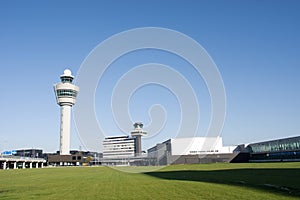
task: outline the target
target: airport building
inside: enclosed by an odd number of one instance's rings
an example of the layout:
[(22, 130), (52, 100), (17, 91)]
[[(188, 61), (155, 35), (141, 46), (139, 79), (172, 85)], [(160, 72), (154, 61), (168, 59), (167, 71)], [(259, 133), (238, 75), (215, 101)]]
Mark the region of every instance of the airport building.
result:
[(16, 154), (14, 155), (22, 157), (39, 158), (44, 158), (43, 151), (42, 149), (18, 149), (20, 150), (16, 150)]
[(267, 141), (249, 144), (246, 148), (246, 149), (249, 154), (249, 162), (259, 162), (292, 161), (300, 161), (300, 136), (296, 137), (293, 137), (281, 139)]
[(70, 150), (70, 154), (68, 155), (60, 155), (59, 152), (51, 154), (44, 154), (48, 162), (48, 165), (53, 166), (74, 166), (93, 165), (101, 165), (102, 153), (86, 151)]
[(143, 129), (143, 123), (137, 122), (133, 124), (134, 128), (131, 132), (131, 136), (128, 135), (107, 137), (103, 140), (103, 153), (78, 151), (76, 150), (70, 151), (70, 121), (71, 107), (75, 105), (76, 98), (79, 91), (78, 87), (72, 83), (74, 78), (70, 70), (66, 69), (63, 75), (60, 76), (61, 82), (54, 85), (54, 89), (57, 103), (61, 108), (60, 133), (60, 147), (58, 152), (53, 154), (43, 154), (42, 149), (23, 149), (4, 152), (0, 159), (0, 169), (43, 167), (46, 163), (47, 158), (48, 165), (61, 166), (78, 166), (86, 164), (91, 165), (101, 164), (104, 165), (158, 165), (203, 163), (226, 162), (270, 162), (293, 161), (300, 161), (300, 136), (247, 144), (243, 144), (236, 146), (223, 146), (222, 137), (203, 137), (173, 138), (157, 144), (151, 148), (147, 150), (147, 154), (142, 151), (142, 136), (148, 135)]
[(300, 136), (294, 137), (247, 144), (248, 145), (243, 144), (236, 146), (222, 146), (222, 137), (214, 138), (197, 137), (191, 138), (182, 138), (170, 139), (162, 143), (156, 145), (148, 150), (148, 157), (150, 158), (152, 166), (153, 165), (182, 164), (208, 163), (221, 162), (229, 162), (233, 163), (246, 162), (275, 162), (296, 161), (300, 161)]
[(204, 154), (225, 153), (232, 153), (236, 146), (223, 146), (222, 139), (222, 137), (191, 137), (187, 138), (178, 138), (170, 139), (169, 142), (171, 146), (171, 155), (187, 155)]
[(42, 150), (40, 149), (22, 149), (18, 150), (6, 151), (1, 154), (0, 155), (0, 169), (14, 169), (33, 168), (43, 168), (47, 163), (46, 164), (46, 159), (44, 159), (44, 155)]
[(143, 129), (143, 125), (141, 122), (137, 122), (133, 124), (134, 128), (131, 132), (131, 137), (129, 136), (118, 136), (106, 137), (103, 141), (102, 146), (103, 144), (103, 157), (100, 162), (104, 165), (143, 165), (145, 157), (146, 159), (146, 154), (142, 154), (142, 150), (141, 137), (147, 134)]
[(103, 158), (106, 159), (124, 158), (133, 157), (135, 156), (135, 138), (131, 138), (128, 136), (117, 136), (115, 137), (106, 137), (103, 142)]
[(148, 156), (150, 161), (152, 165), (182, 164), (204, 163), (217, 162), (228, 162), (236, 155), (232, 152), (236, 149), (236, 146), (223, 146), (221, 137), (191, 137), (189, 138), (178, 138), (170, 139), (156, 145), (148, 150)]

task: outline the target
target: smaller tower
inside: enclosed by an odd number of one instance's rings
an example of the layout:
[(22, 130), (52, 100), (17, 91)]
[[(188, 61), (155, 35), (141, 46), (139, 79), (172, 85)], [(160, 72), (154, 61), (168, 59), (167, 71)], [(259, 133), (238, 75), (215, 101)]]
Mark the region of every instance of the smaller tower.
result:
[(75, 103), (77, 94), (79, 90), (79, 87), (75, 86), (72, 82), (74, 78), (71, 73), (70, 69), (66, 69), (65, 71), (64, 69), (64, 74), (60, 76), (61, 82), (58, 83), (54, 85), (54, 87), (57, 103), (61, 108), (61, 114), (60, 135), (60, 155), (68, 155), (70, 150), (70, 124), (71, 112), (71, 108)]
[(135, 154), (136, 156), (140, 156), (142, 152), (141, 139), (141, 137), (146, 135), (148, 133), (144, 131), (143, 130), (143, 123), (139, 122), (135, 122), (133, 126), (134, 126), (134, 130), (132, 131), (131, 132), (131, 136), (134, 137), (135, 137)]

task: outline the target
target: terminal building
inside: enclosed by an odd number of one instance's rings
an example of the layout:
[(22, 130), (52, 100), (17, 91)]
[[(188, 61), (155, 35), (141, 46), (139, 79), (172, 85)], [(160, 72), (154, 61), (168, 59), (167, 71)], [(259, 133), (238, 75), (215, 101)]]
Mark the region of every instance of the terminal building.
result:
[(42, 149), (18, 149), (20, 150), (16, 150), (16, 154), (14, 155), (22, 157), (39, 158), (44, 158), (43, 151)]
[(188, 138), (178, 138), (170, 139), (158, 144), (151, 148), (147, 150), (149, 159), (152, 165), (184, 164), (205, 163), (216, 162), (228, 162), (236, 155), (233, 153), (237, 146), (223, 146), (221, 137), (190, 137)]
[(266, 141), (257, 143), (253, 143), (246, 146), (246, 149), (249, 154), (249, 162), (262, 162), (295, 161), (300, 161), (300, 136), (296, 137), (293, 137), (281, 139)]
[(244, 144), (235, 146), (223, 146), (222, 137), (201, 137), (177, 138), (169, 139), (152, 147), (147, 150), (147, 155), (144, 154), (139, 156), (136, 151), (136, 138), (127, 136), (118, 136), (116, 137), (107, 137), (103, 142), (103, 157), (102, 164), (107, 165), (158, 165), (181, 164), (213, 163), (220, 162), (229, 162), (233, 163), (246, 162), (273, 162), (296, 161), (300, 161), (300, 136), (275, 140), (266, 141), (257, 143)]
[(148, 150), (148, 156), (152, 165), (184, 164), (208, 163), (223, 162), (239, 163), (240, 162), (277, 162), (296, 161), (300, 161), (300, 136), (294, 137), (280, 139), (248, 144), (244, 144), (236, 146), (222, 146), (222, 137), (214, 138), (197, 137), (191, 138), (182, 138), (170, 139), (162, 143), (156, 145)]

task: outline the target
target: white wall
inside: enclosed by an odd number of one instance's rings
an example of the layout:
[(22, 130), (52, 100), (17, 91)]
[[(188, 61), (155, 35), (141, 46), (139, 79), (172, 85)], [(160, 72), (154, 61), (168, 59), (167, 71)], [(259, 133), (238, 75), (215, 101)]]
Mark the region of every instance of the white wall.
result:
[(171, 147), (172, 155), (184, 155), (203, 154), (224, 153), (232, 153), (234, 147), (223, 147), (222, 141), (222, 137), (193, 137), (191, 138), (179, 138), (171, 139)]

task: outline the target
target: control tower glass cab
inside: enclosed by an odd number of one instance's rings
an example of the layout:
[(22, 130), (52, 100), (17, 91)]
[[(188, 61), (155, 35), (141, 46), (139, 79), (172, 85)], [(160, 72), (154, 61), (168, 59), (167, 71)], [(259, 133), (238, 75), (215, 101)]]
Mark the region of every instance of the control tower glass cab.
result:
[(71, 112), (71, 108), (75, 103), (77, 95), (79, 91), (79, 87), (78, 87), (72, 83), (74, 76), (72, 76), (71, 72), (69, 69), (65, 69), (67, 70), (64, 70), (64, 74), (60, 76), (61, 82), (58, 83), (54, 85), (54, 87), (56, 98), (57, 103), (61, 108), (61, 113), (60, 134), (60, 155), (69, 155), (70, 147), (70, 126)]
[(64, 74), (60, 76), (61, 82), (54, 85), (55, 94), (56, 96), (57, 104), (61, 106), (63, 105), (67, 105), (74, 106), (79, 89), (79, 88), (73, 84), (72, 83), (74, 76), (72, 76), (71, 71), (67, 69), (65, 71), (64, 69)]
[(141, 137), (146, 135), (148, 133), (143, 130), (143, 123), (139, 122), (137, 122), (133, 124), (134, 128), (132, 132), (131, 131), (131, 136), (134, 137), (135, 137), (135, 152), (136, 156), (140, 156), (142, 152)]

